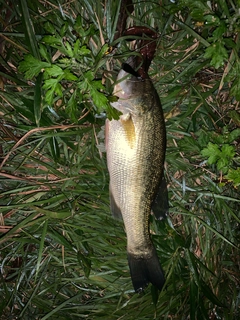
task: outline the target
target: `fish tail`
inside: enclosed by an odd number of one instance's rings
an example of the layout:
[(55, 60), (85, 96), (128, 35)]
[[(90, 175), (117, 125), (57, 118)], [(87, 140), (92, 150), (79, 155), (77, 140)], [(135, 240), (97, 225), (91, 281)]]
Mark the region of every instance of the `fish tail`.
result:
[(130, 271), (132, 281), (135, 292), (139, 293), (143, 291), (143, 289), (147, 286), (149, 282), (155, 286), (161, 291), (165, 282), (165, 278), (155, 249), (154, 246), (150, 256), (145, 257), (132, 254), (128, 252), (128, 260)]

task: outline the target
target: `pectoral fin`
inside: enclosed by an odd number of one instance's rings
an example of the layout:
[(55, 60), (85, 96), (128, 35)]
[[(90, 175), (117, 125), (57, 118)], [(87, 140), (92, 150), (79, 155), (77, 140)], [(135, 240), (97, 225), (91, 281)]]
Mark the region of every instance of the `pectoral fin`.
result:
[(152, 210), (156, 219), (161, 220), (165, 218), (168, 214), (169, 205), (168, 200), (168, 191), (166, 181), (164, 176), (163, 174), (162, 180), (160, 184), (158, 192), (154, 201), (152, 205)]
[(120, 121), (125, 133), (126, 140), (131, 149), (134, 147), (136, 138), (135, 127), (130, 113), (128, 113), (121, 116), (120, 117)]

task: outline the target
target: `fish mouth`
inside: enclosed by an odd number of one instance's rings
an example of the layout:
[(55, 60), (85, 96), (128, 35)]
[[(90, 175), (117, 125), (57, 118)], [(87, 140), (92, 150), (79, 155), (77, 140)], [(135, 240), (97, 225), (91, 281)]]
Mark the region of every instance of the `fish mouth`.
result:
[(140, 75), (139, 75), (137, 71), (134, 70), (132, 66), (128, 63), (123, 63), (122, 66), (122, 70), (123, 70), (127, 73), (137, 78), (138, 78), (142, 79)]

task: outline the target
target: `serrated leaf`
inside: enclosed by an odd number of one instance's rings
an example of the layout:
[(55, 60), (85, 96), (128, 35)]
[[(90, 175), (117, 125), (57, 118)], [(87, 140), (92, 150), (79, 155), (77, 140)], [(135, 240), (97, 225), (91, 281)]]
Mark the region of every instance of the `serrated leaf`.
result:
[(42, 45), (44, 44), (39, 43), (39, 50), (41, 57), (47, 61), (49, 63), (51, 63), (51, 56), (50, 56), (48, 51), (47, 50), (46, 46)]
[(47, 35), (49, 36), (45, 36), (42, 41), (49, 45), (50, 46), (57, 49), (62, 53), (67, 56), (69, 56), (69, 53), (67, 49), (64, 45), (60, 36), (53, 36)]
[(211, 59), (210, 64), (211, 65), (217, 69), (223, 65), (225, 60), (228, 58), (228, 54), (226, 49), (220, 41), (215, 43), (214, 43), (211, 45), (206, 49), (204, 57), (208, 59)]
[(66, 69), (64, 71), (64, 80), (75, 81), (79, 80), (78, 79), (78, 77), (73, 74), (70, 70)]
[(80, 48), (79, 47), (78, 53), (79, 55), (84, 56), (85, 56), (91, 53), (91, 52), (85, 45), (83, 46)]
[(56, 87), (55, 88), (55, 94), (60, 97), (62, 97), (63, 96), (62, 87), (60, 83), (57, 83)]
[(57, 36), (46, 35), (48, 36), (44, 36), (42, 40), (44, 42), (49, 45), (60, 46), (62, 45), (62, 41), (61, 37)]
[(54, 90), (48, 90), (45, 95), (45, 100), (47, 104), (51, 106), (53, 101), (54, 95)]
[(219, 27), (216, 28), (213, 33), (213, 37), (212, 38), (214, 42), (217, 41), (223, 37), (223, 35), (227, 30), (227, 28), (224, 22), (221, 22), (219, 26)]
[(94, 73), (90, 70), (86, 72), (85, 72), (83, 76), (84, 76), (84, 78), (90, 82), (94, 79)]
[(101, 80), (96, 80), (91, 83), (92, 87), (96, 89), (97, 90), (103, 90), (104, 88), (104, 87)]
[(74, 94), (72, 94), (67, 104), (66, 111), (69, 115), (70, 117), (73, 122), (77, 122), (78, 118), (77, 117), (77, 106), (76, 95), (74, 91)]
[(62, 88), (60, 82), (59, 84), (59, 79), (47, 79), (49, 80), (45, 80), (45, 82), (43, 86), (43, 89), (48, 89), (48, 90), (45, 95), (45, 101), (51, 106), (55, 94), (61, 97), (62, 97), (63, 93), (62, 92)]
[(94, 103), (98, 110), (98, 112), (102, 112), (102, 111), (106, 110), (106, 108), (108, 104), (108, 100), (106, 96), (102, 93), (98, 91), (94, 88), (91, 88), (90, 93)]
[(228, 159), (226, 158), (220, 158), (217, 162), (217, 168), (218, 170), (222, 170), (224, 173), (227, 172), (227, 167), (229, 163)]
[(65, 45), (67, 52), (69, 57), (73, 58), (74, 55), (73, 52), (71, 45), (70, 46), (69, 42), (66, 42)]
[(224, 178), (228, 179), (228, 180), (233, 182), (234, 186), (239, 186), (240, 184), (240, 168), (239, 166), (236, 170), (234, 169), (229, 169), (228, 173)]
[(213, 164), (217, 162), (218, 159), (221, 152), (220, 151), (217, 145), (210, 142), (209, 141), (207, 148), (204, 148), (201, 152), (201, 153), (203, 156), (208, 157), (208, 162), (209, 164)]
[(20, 62), (19, 67), (19, 71), (25, 73), (25, 78), (28, 79), (33, 79), (33, 77), (37, 76), (41, 71), (41, 70), (46, 68), (51, 67), (51, 64), (47, 62), (40, 61), (40, 60), (36, 58), (31, 55), (27, 55), (26, 57), (25, 55), (24, 61)]
[(45, 71), (48, 76), (52, 77), (56, 77), (60, 75), (63, 75), (64, 73), (64, 71), (60, 67), (56, 65), (52, 65), (50, 68), (46, 68)]
[(52, 79), (49, 79), (45, 80), (43, 87), (43, 89), (50, 89), (54, 87), (55, 87), (58, 82), (58, 79), (50, 78)]
[[(229, 138), (229, 142), (233, 142), (235, 140), (240, 138), (240, 128), (238, 128), (236, 129), (231, 132), (230, 131)], [(240, 122), (240, 115), (238, 114), (237, 114), (239, 122)]]
[(73, 51), (75, 58), (77, 56), (79, 48), (80, 48), (80, 41), (78, 38), (74, 44)]
[(122, 113), (116, 109), (112, 107), (111, 107), (110, 103), (108, 106), (107, 104), (107, 110), (106, 108), (107, 114), (107, 116), (109, 120), (115, 119), (113, 120), (118, 120), (120, 116)]
[(46, 22), (44, 25), (44, 29), (48, 32), (47, 33), (53, 34), (57, 31), (56, 30), (53, 24), (49, 22)]
[(109, 46), (108, 44), (104, 44), (98, 53), (95, 59), (95, 63), (97, 64), (102, 58), (104, 55), (105, 57), (107, 50), (108, 52)]
[(63, 37), (65, 36), (67, 31), (69, 27), (69, 25), (66, 21), (61, 28), (60, 32), (60, 36)]
[(198, 141), (199, 146), (202, 147), (206, 146), (209, 140), (210, 140), (208, 132), (202, 131), (200, 131), (198, 137), (197, 141)]
[(232, 146), (228, 144), (224, 144), (222, 147), (222, 151), (223, 155), (221, 155), (227, 157), (231, 159), (235, 156), (235, 148)]

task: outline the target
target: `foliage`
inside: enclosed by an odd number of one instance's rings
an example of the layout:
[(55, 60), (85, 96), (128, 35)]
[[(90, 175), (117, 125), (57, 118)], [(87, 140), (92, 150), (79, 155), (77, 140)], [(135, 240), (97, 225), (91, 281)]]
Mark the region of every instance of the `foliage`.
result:
[(240, 318), (239, 293), (240, 266), (239, 253), (239, 187), (240, 183), (239, 158), (240, 125), (239, 99), (239, 44), (239, 1), (202, 1), (135, 1), (135, 9), (128, 21), (129, 25), (146, 25), (159, 31), (158, 49), (150, 71), (150, 75), (160, 95), (166, 118), (168, 140), (166, 170), (169, 191), (170, 213), (166, 221), (151, 221), (152, 237), (167, 278), (166, 286), (160, 294), (151, 285), (140, 295), (134, 294), (126, 260), (126, 239), (122, 222), (116, 221), (109, 215), (108, 178), (105, 155), (100, 147), (103, 142), (102, 133), (106, 113), (109, 118), (118, 116), (110, 106), (113, 83), (122, 62), (129, 54), (129, 46), (124, 37), (114, 39), (121, 2), (108, 0), (104, 2), (91, 0), (69, 1), (33, 1), (21, 0), (16, 4), (12, 1), (0, 1), (1, 15), (0, 52), (0, 156), (1, 160), (0, 179), (0, 249), (1, 280), (0, 293), (0, 319), (178, 319), (225, 319), (234, 320)]

